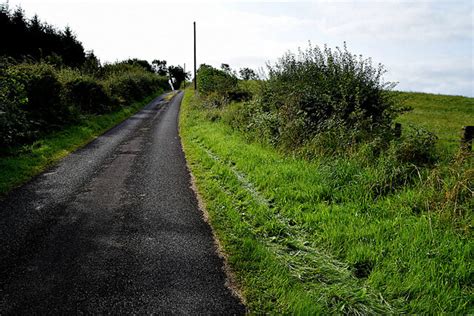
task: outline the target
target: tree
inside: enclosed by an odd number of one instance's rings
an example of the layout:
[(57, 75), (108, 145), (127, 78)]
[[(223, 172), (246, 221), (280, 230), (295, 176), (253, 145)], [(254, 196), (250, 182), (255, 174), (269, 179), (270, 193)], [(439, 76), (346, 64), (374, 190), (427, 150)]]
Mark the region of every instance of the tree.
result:
[(188, 73), (185, 73), (183, 68), (180, 66), (169, 66), (168, 69), (169, 75), (172, 80), (174, 83), (175, 88), (180, 88), (182, 83), (187, 79), (189, 78), (189, 77)]
[(244, 67), (246, 68), (241, 68), (239, 71), (239, 73), (241, 77), (241, 79), (246, 80), (257, 80), (258, 78), (257, 73), (256, 75), (255, 71), (250, 68)]
[(12, 19), (13, 26), (14, 25), (18, 27), (24, 31), (25, 30), (27, 25), (26, 20), (24, 14), (24, 10), (20, 7), (16, 7), (18, 8), (14, 11), (11, 19)]
[(14, 59), (20, 61), (26, 58), (36, 60), (55, 60), (54, 64), (65, 63), (66, 65), (76, 67), (81, 65), (85, 59), (83, 45), (78, 41), (69, 26), (62, 33), (48, 23), (42, 23), (37, 15), (27, 21), (24, 12), (20, 6), (11, 13), (7, 4), (0, 4), (0, 28), (2, 31), (2, 45), (0, 45), (0, 56), (6, 56)]
[(14, 57), (20, 57), (23, 53), (24, 55), (27, 45), (24, 40), (20, 40), (26, 38), (27, 38), (27, 22), (25, 18), (23, 9), (18, 6), (11, 16), (11, 23), (12, 27), (11, 32), (11, 36), (12, 44), (15, 43), (12, 52)]
[(42, 32), (43, 31), (43, 27), (39, 18), (38, 15), (35, 14), (31, 19), (29, 25), (29, 31), (34, 34), (38, 34)]
[(27, 53), (33, 57), (38, 59), (42, 57), (42, 47), (41, 49), (42, 44), (44, 28), (38, 16), (39, 15), (34, 15), (32, 19), (30, 20), (28, 30), (29, 34), (28, 41), (28, 46)]
[(229, 65), (230, 64), (222, 63), (221, 65), (221, 69), (225, 72), (229, 74), (232, 74), (232, 70)]
[(0, 4), (0, 28), (2, 31), (2, 45), (0, 45), (0, 56), (5, 55), (11, 56), (11, 43), (13, 39), (13, 34), (11, 18), (9, 8), (7, 3)]
[(152, 61), (153, 69), (158, 75), (165, 76), (168, 74), (167, 61), (165, 60), (158, 60), (156, 59)]
[(76, 37), (73, 33), (72, 29), (68, 25), (62, 34), (62, 40), (61, 38), (62, 46), (62, 56), (65, 64), (70, 66), (77, 67), (83, 64), (85, 60), (85, 53), (83, 47), (81, 43), (77, 41)]
[(82, 70), (86, 73), (93, 75), (97, 75), (100, 73), (101, 69), (101, 65), (100, 61), (96, 56), (92, 50), (91, 51), (87, 51), (85, 55), (85, 62), (83, 63)]
[(133, 59), (129, 59), (125, 61), (126, 64), (135, 65), (141, 66), (143, 68), (147, 71), (153, 73), (154, 73), (154, 70), (152, 66), (147, 60), (143, 60), (135, 58)]

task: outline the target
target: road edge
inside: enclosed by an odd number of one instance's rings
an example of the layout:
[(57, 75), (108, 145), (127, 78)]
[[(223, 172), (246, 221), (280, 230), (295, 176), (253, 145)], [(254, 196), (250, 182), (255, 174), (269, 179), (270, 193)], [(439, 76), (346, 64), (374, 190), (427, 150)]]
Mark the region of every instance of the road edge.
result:
[[(225, 287), (228, 288), (232, 295), (238, 299), (246, 309), (246, 314), (248, 311), (245, 297), (243, 294), (243, 288), (237, 281), (236, 275), (229, 263), (228, 256), (213, 227), (206, 206), (206, 204), (199, 191), (195, 177), (191, 170), (183, 144), (181, 134), (181, 113), (182, 99), (179, 105), (178, 126), (178, 133), (182, 151), (186, 162), (186, 168), (190, 176), (190, 187), (194, 194), (198, 203), (198, 207), (202, 214), (202, 218), (210, 228), (215, 249), (217, 256), (222, 260), (223, 266), (221, 267), (226, 277), (225, 283)], [(184, 91), (180, 90), (183, 94), (184, 94)]]

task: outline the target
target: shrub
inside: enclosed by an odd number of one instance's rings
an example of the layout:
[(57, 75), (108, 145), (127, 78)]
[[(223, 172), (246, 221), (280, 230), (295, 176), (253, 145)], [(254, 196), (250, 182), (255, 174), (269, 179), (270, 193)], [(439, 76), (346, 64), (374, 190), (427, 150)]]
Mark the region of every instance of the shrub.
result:
[(20, 74), (20, 83), (24, 86), (28, 100), (25, 106), (29, 118), (39, 130), (50, 130), (69, 122), (72, 119), (68, 107), (61, 99), (62, 86), (58, 79), (56, 72), (53, 66), (42, 63), (37, 64), (21, 64), (13, 66), (13, 70)]
[[(231, 100), (231, 94), (236, 90), (238, 79), (230, 73), (214, 68), (211, 66), (203, 64), (199, 68), (197, 76), (197, 80), (198, 90), (201, 95), (205, 97), (212, 95), (217, 95), (218, 98), (222, 98), (224, 104)], [(221, 104), (217, 104), (220, 106)]]
[(284, 146), (287, 144), (302, 143), (321, 133), (346, 133), (351, 134), (349, 138), (355, 141), (365, 140), (369, 138), (383, 134), (389, 129), (393, 119), (400, 111), (389, 91), (394, 85), (390, 83), (384, 83), (382, 79), (384, 72), (383, 66), (374, 67), (370, 59), (364, 59), (360, 56), (350, 54), (344, 44), (343, 49), (332, 50), (326, 47), (322, 49), (310, 46), (306, 51), (300, 50), (298, 56), (289, 53), (284, 56), (274, 65), (268, 65), (269, 77), (263, 88), (260, 109), (277, 112), (282, 119), (279, 127), (281, 140)]
[(99, 114), (111, 111), (113, 107), (121, 104), (126, 105), (134, 101), (139, 100), (160, 89), (165, 90), (168, 86), (167, 79), (148, 72), (139, 65), (118, 64), (110, 65), (96, 74), (102, 78), (82, 74), (79, 70), (65, 67), (58, 69), (52, 65), (44, 63), (13, 63), (3, 58), (0, 62), (0, 144), (5, 145), (16, 145), (33, 139), (42, 133), (53, 131), (75, 121), (82, 119), (82, 114)]
[(244, 81), (238, 80), (234, 73), (232, 72), (227, 64), (222, 64), (224, 70), (220, 70), (204, 64), (199, 67), (197, 79), (198, 81), (198, 91), (208, 107), (217, 108), (227, 105), (233, 101), (248, 101), (252, 98), (254, 85), (250, 83), (248, 84), (244, 83)]
[(104, 66), (105, 73), (104, 86), (111, 96), (117, 99), (119, 103), (126, 104), (140, 99), (160, 88), (164, 90), (168, 88), (167, 78), (151, 73), (147, 72), (141, 67), (136, 65), (120, 64), (109, 65)]
[(393, 140), (390, 149), (391, 154), (400, 162), (408, 162), (420, 165), (428, 164), (433, 162), (437, 159), (435, 146), (437, 138), (434, 134), (421, 128), (419, 128), (412, 126), (407, 126), (404, 131), (402, 137), (398, 140)]
[(20, 81), (19, 75), (10, 69), (4, 66), (0, 66), (0, 82), (2, 83), (0, 86), (0, 146), (2, 147), (12, 145), (28, 138), (31, 134), (29, 122), (24, 108), (28, 100), (26, 96), (26, 92), (23, 85)]
[(81, 77), (65, 83), (65, 96), (68, 103), (76, 107), (80, 112), (94, 114), (98, 114), (105, 113), (111, 110), (112, 100), (107, 93), (103, 85), (94, 79), (87, 77)]

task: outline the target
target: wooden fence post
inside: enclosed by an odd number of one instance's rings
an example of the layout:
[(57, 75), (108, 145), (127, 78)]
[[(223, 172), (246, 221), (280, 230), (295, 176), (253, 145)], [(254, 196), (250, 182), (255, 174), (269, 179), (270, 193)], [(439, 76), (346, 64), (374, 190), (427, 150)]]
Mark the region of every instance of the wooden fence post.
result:
[(396, 138), (400, 138), (402, 133), (402, 127), (400, 123), (395, 123), (394, 134), (394, 135)]
[(474, 126), (465, 126), (461, 129), (463, 129), (463, 136), (461, 140), (461, 149), (464, 151), (470, 152), (472, 149), (472, 145), (474, 133)]

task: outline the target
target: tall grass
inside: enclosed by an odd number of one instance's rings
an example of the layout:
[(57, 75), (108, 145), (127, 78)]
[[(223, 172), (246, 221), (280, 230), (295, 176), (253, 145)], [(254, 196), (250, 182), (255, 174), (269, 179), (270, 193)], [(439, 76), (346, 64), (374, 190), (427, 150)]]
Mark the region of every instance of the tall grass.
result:
[[(252, 313), (314, 314), (473, 313), (474, 244), (472, 234), (474, 199), (474, 174), (472, 153), (460, 152), (454, 131), (474, 120), (473, 98), (466, 98), (392, 92), (393, 84), (383, 82), (383, 66), (373, 66), (370, 60), (349, 53), (346, 48), (333, 50), (310, 47), (297, 55), (287, 54), (269, 68), (269, 78), (261, 81), (223, 81), (225, 89), (203, 90), (199, 98), (186, 91), (181, 116), (181, 131), (185, 152), (210, 215), (211, 222), (223, 244)], [(201, 80), (213, 82), (227, 76), (218, 70), (201, 73)], [(232, 98), (230, 92), (239, 88), (254, 96), (245, 102)], [(402, 136), (398, 136), (393, 127), (394, 122), (403, 122)], [(411, 107), (414, 111), (403, 114)]]
[(222, 242), (252, 312), (299, 314), (322, 313), (372, 314), (403, 313), (469, 313), (474, 311), (472, 302), (474, 245), (472, 237), (473, 181), (472, 157), (462, 156), (454, 160), (427, 164), (416, 164), (399, 159), (395, 145), (380, 153), (375, 152), (373, 143), (369, 142), (340, 155), (313, 155), (309, 161), (295, 151), (290, 155), (277, 151), (270, 144), (248, 137), (246, 130), (232, 128), (224, 118), (229, 108), (211, 109), (201, 105), (202, 101), (193, 97), (192, 91), (186, 91), (181, 116), (181, 133), (187, 158), (209, 212), (212, 224)]

